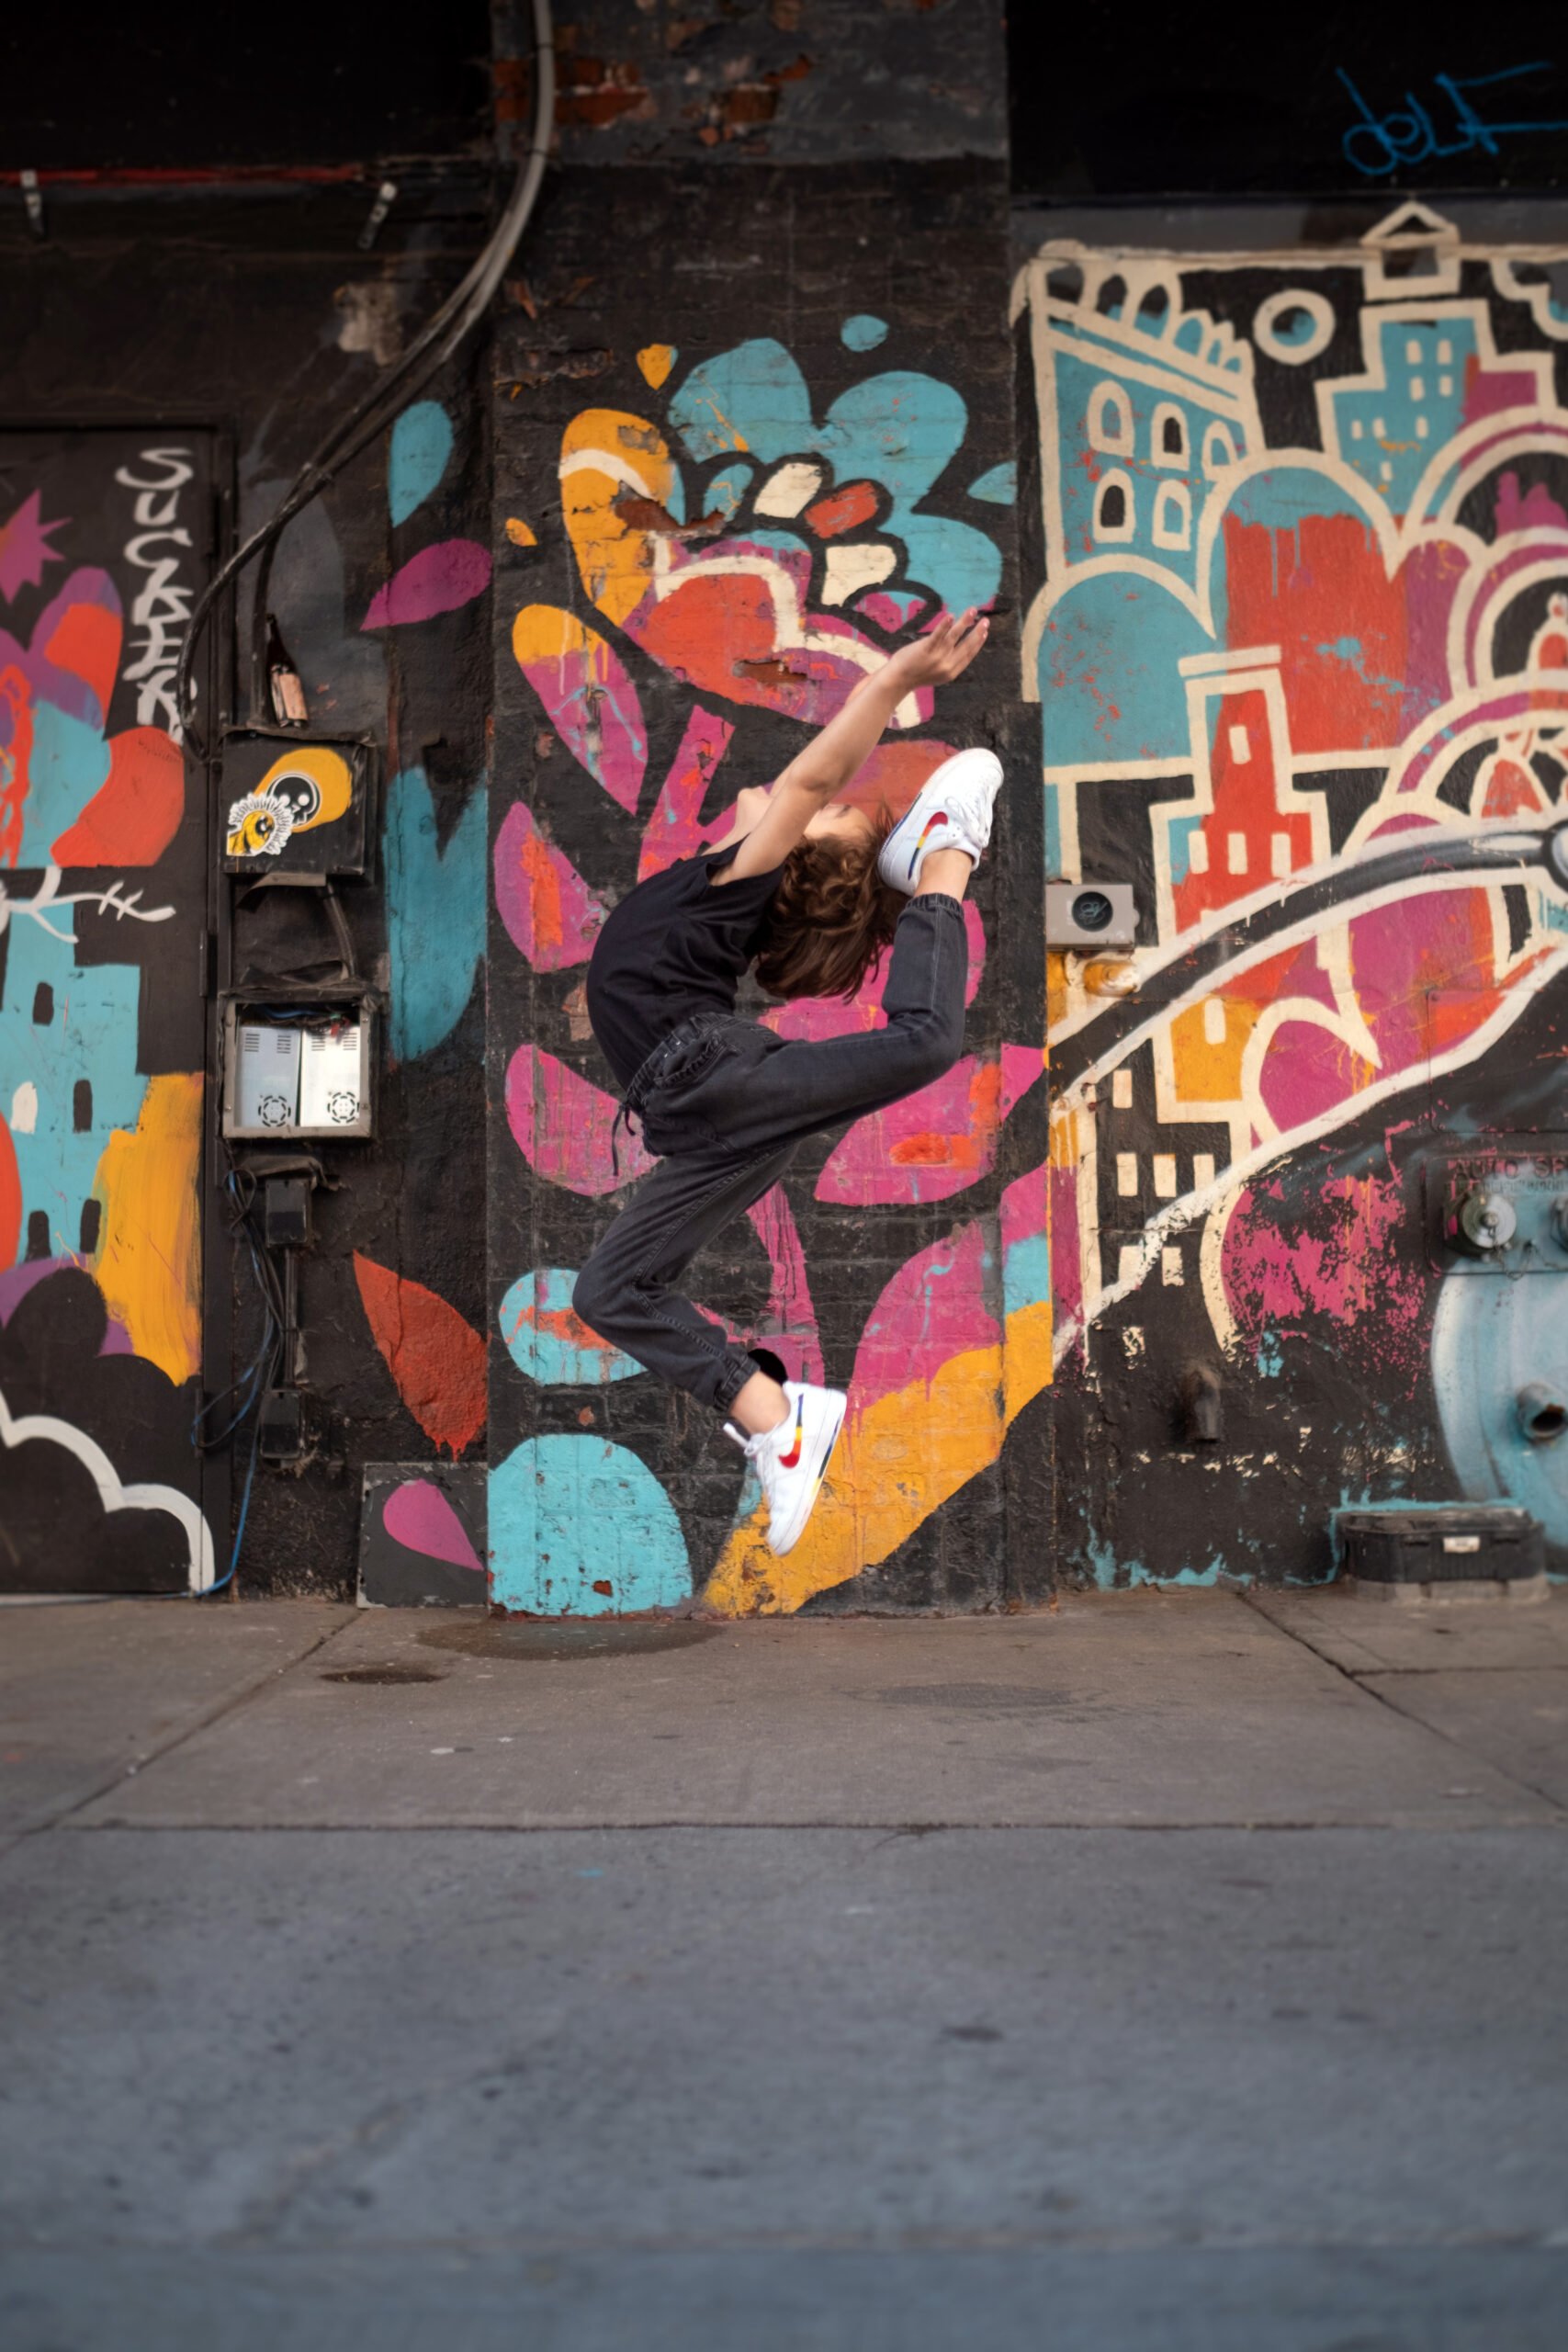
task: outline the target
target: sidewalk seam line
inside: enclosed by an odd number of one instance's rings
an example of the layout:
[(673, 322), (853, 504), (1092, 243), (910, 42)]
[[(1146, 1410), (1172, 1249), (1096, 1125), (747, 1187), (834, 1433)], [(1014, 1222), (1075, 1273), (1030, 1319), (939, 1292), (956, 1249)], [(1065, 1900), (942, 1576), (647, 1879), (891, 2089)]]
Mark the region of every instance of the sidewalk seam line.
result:
[(355, 1620), (355, 1612), (321, 1634), (306, 1648), (282, 1665), (262, 1672), (255, 1680), (216, 1703), (209, 1711), (128, 1766), (119, 1766), (98, 1786), (50, 1818), (27, 1826), (16, 1834), (15, 1844), (75, 1824), (75, 1816), (146, 1768), (166, 1758), (188, 1740), (240, 1709), (254, 1696), (311, 1657)]
[[(1397, 1675), (1402, 1669), (1375, 1667), (1362, 1672), (1347, 1667), (1325, 1653), (1307, 1635), (1270, 1616), (1244, 1594), (1249, 1607), (1330, 1668), (1338, 1677), (1404, 1723), (1415, 1724), (1446, 1744), (1469, 1763), (1495, 1773), (1510, 1784), (1549, 1804), (1558, 1814), (1568, 1818), (1568, 1804), (1505, 1766), (1477, 1753), (1450, 1734), (1398, 1705), (1381, 1690), (1366, 1687), (1374, 1674)], [(1423, 1670), (1453, 1672), (1469, 1670), (1457, 1668)], [(1516, 1668), (1512, 1671), (1529, 1671), (1537, 1669)]]

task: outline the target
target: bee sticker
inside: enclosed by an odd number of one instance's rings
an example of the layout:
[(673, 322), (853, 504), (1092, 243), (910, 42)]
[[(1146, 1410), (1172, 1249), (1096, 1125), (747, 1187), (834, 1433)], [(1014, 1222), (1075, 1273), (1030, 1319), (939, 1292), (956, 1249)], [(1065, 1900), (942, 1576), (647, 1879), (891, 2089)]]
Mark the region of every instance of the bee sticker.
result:
[(277, 856), (294, 834), (333, 822), (346, 811), (352, 800), (353, 780), (349, 763), (338, 751), (322, 745), (306, 745), (288, 751), (274, 762), (254, 790), (231, 803), (228, 815), (227, 854), (231, 857)]

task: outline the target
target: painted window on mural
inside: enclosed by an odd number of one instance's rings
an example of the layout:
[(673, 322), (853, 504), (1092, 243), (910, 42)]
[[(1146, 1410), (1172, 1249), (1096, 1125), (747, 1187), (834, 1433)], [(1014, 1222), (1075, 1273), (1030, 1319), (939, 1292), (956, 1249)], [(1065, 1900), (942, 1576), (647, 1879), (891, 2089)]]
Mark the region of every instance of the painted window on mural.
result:
[(1134, 492), (1130, 477), (1124, 472), (1117, 470), (1104, 476), (1097, 491), (1093, 523), (1094, 536), (1098, 540), (1119, 541), (1132, 538), (1135, 526)]
[(1224, 468), (1237, 462), (1239, 451), (1234, 435), (1225, 424), (1217, 422), (1209, 424), (1204, 435), (1203, 447), (1203, 469), (1211, 478)]
[(1131, 454), (1134, 446), (1132, 404), (1125, 390), (1119, 384), (1108, 381), (1096, 387), (1090, 398), (1088, 428), (1089, 444), (1093, 449), (1120, 454)]
[(1175, 549), (1186, 548), (1190, 541), (1191, 530), (1191, 494), (1185, 482), (1167, 481), (1160, 483), (1156, 493), (1153, 522), (1153, 539), (1157, 547)]
[(1151, 436), (1151, 456), (1155, 464), (1161, 468), (1186, 467), (1189, 461), (1189, 443), (1186, 419), (1181, 408), (1172, 402), (1162, 402), (1156, 408)]

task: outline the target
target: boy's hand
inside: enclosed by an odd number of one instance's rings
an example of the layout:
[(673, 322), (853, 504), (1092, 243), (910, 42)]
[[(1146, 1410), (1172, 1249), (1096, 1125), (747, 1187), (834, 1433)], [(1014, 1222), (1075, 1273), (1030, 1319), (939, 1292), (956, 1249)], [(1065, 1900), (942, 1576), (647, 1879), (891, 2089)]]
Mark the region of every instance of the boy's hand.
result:
[(887, 666), (901, 693), (919, 686), (945, 684), (956, 679), (979, 653), (988, 635), (988, 621), (972, 607), (959, 616), (947, 616), (928, 634), (898, 650)]

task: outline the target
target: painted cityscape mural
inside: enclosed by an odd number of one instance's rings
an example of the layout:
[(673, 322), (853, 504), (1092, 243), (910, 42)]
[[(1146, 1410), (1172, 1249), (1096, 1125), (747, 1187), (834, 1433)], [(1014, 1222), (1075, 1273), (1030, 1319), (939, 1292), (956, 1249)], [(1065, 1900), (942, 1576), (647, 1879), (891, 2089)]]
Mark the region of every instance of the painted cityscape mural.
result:
[(201, 1359), (200, 1175), (205, 1044), (198, 949), (205, 924), (205, 808), (188, 783), (175, 724), (174, 668), (208, 566), (212, 514), (211, 454), (204, 435), (107, 432), (0, 435), (0, 1590), (205, 1589), (215, 1581), (215, 1555), (191, 1434)]
[[(1563, 1081), (1568, 679), (1568, 285), (1560, 266), (1467, 247), (1441, 218), (1412, 203), (1348, 249), (1173, 259), (1051, 243), (1020, 273), (1015, 294), (1022, 380), (1033, 407), (1039, 476), (1021, 517), (1036, 588), (1025, 625), (1023, 695), (1038, 706), (1050, 875), (1134, 881), (1142, 909), (1134, 998), (1086, 956), (1051, 958), (1054, 1129), (1051, 1184), (1063, 1569), (1100, 1582), (1328, 1573), (1330, 1513), (1342, 1504), (1513, 1497), (1538, 1510), (1555, 1546), (1568, 1546), (1568, 1446), (1535, 1443), (1517, 1422), (1514, 1394), (1527, 1376), (1568, 1390), (1568, 1286), (1549, 1249), (1489, 1280), (1432, 1250), (1422, 1211), (1444, 1152), (1461, 1143), (1542, 1152), (1568, 1124)], [(1222, 1397), (1223, 1437), (1185, 1425), (1195, 1378)]]

